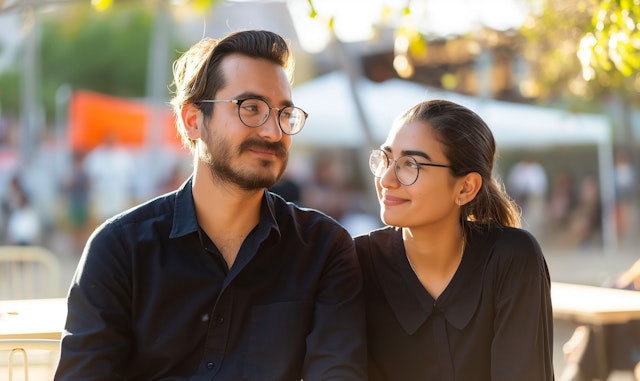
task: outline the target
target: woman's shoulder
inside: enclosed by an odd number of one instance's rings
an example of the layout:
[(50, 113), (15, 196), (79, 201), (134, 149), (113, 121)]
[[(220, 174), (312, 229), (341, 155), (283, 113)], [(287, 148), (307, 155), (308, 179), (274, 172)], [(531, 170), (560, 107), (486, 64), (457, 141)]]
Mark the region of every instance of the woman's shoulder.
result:
[(490, 224), (488, 225), (484, 225), (471, 229), (470, 239), (472, 243), (490, 245), (496, 248), (524, 249), (529, 248), (535, 249), (539, 245), (535, 237), (529, 232), (521, 228), (512, 227), (494, 224)]
[(546, 262), (541, 248), (537, 240), (531, 233), (524, 229), (504, 226), (493, 226), (485, 230), (485, 233), (476, 235), (476, 243), (480, 252), (485, 252), (484, 256), (487, 260), (500, 268), (506, 267), (511, 269), (520, 268), (524, 270), (534, 268), (546, 268)]
[(538, 241), (530, 232), (522, 228), (508, 227), (500, 227), (496, 242), (496, 248), (505, 248), (538, 252), (540, 248)]

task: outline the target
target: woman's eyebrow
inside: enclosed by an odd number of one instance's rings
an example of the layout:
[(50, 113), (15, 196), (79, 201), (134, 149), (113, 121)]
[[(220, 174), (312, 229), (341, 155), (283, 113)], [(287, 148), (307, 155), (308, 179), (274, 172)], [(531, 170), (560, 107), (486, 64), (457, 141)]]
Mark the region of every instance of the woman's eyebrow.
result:
[[(421, 157), (429, 161), (432, 161), (431, 157), (426, 153), (422, 151), (416, 150), (405, 150), (401, 151), (400, 156), (416, 156)], [(390, 154), (392, 154), (392, 150), (390, 146), (386, 145), (381, 147), (381, 151), (382, 150)]]
[(416, 156), (422, 157), (429, 161), (432, 161), (431, 157), (426, 153), (422, 151), (414, 150), (403, 150), (402, 152), (401, 150), (401, 155)]

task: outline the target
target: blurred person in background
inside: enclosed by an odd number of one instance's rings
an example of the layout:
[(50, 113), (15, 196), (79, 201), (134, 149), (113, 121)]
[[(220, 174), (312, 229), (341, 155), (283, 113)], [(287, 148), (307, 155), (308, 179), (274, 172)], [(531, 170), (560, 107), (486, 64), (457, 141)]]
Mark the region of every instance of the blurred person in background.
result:
[(75, 153), (72, 157), (72, 162), (71, 171), (63, 181), (62, 186), (62, 193), (66, 199), (66, 219), (70, 229), (73, 243), (74, 254), (79, 255), (88, 236), (90, 220), (90, 202), (89, 198), (91, 182), (84, 164), (84, 154), (80, 153)]
[(380, 218), (388, 226), (354, 238), (364, 278), (370, 381), (411, 381), (420, 380), (475, 381), (553, 381), (553, 324), (549, 274), (546, 262), (537, 240), (528, 232), (519, 228), (519, 210), (492, 175), (496, 148), (492, 133), (483, 120), (471, 110), (447, 100), (432, 100), (417, 104), (397, 119), (381, 148), (371, 151), (370, 162), (380, 206)]
[(634, 198), (636, 194), (637, 181), (636, 178), (636, 171), (630, 160), (629, 153), (624, 149), (621, 148), (615, 151), (614, 164), (614, 178), (616, 203), (615, 208), (616, 225), (618, 230), (618, 236), (621, 241), (626, 243), (635, 238), (636, 231), (631, 228), (635, 223), (634, 215), (635, 211)]
[(118, 137), (114, 134), (108, 134), (100, 145), (87, 154), (84, 160), (85, 170), (89, 176), (90, 182), (90, 198), (94, 224), (102, 222), (120, 212), (132, 206), (133, 196), (134, 163), (132, 155), (125, 148), (118, 145)]
[(195, 44), (174, 63), (174, 95), (172, 102), (183, 141), (193, 154), (194, 173), (179, 189), (110, 219), (93, 233), (85, 249), (68, 295), (68, 313), (55, 380), (139, 379), (154, 380), (365, 380), (366, 354), (361, 279), (353, 242), (347, 231), (328, 216), (314, 210), (302, 209), (265, 189), (278, 182), (286, 168), (292, 137), (303, 128), (307, 114), (292, 103), (291, 90), (293, 57), (285, 39), (269, 31), (241, 31), (219, 40), (206, 38)]
[(545, 213), (547, 209), (546, 202), (546, 194), (548, 186), (548, 181), (546, 172), (543, 166), (532, 157), (528, 156), (513, 166), (509, 172), (506, 184), (506, 188), (509, 194), (515, 201), (522, 210), (522, 226), (536, 236), (541, 236), (543, 232), (543, 227), (545, 223)]
[(16, 174), (11, 179), (5, 201), (3, 207), (7, 216), (7, 225), (6, 238), (7, 244), (27, 246), (40, 244), (42, 231), (42, 222), (38, 213), (31, 200), (31, 196), (21, 181), (20, 176)]
[(335, 152), (329, 151), (320, 151), (317, 155), (313, 163), (313, 175), (311, 179), (305, 183), (301, 195), (301, 201), (304, 206), (320, 210), (337, 220), (340, 220), (348, 207), (350, 197), (347, 191), (347, 181), (348, 171)]
[(600, 199), (599, 179), (595, 173), (589, 173), (580, 180), (576, 204), (570, 212), (568, 220), (567, 233), (565, 239), (569, 244), (570, 247), (577, 247), (583, 249), (591, 249), (601, 244), (602, 238), (600, 233), (602, 226), (602, 211)]
[(269, 191), (279, 195), (287, 201), (297, 204), (300, 204), (301, 196), (301, 188), (297, 181), (290, 176), (285, 173), (280, 179), (279, 181), (269, 188)]
[(549, 225), (548, 230), (550, 242), (561, 246), (567, 242), (567, 228), (569, 225), (569, 219), (573, 210), (576, 206), (577, 200), (576, 187), (573, 174), (567, 170), (561, 170), (556, 173), (552, 182), (548, 206), (548, 211)]

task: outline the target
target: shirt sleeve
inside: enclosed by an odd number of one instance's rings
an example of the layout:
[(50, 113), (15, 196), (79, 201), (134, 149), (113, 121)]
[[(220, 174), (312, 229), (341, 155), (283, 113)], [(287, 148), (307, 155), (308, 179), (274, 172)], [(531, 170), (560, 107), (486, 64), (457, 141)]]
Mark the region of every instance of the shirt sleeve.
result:
[(61, 343), (61, 355), (54, 379), (58, 381), (72, 380), (76, 381), (89, 380), (122, 380), (127, 360), (130, 356), (132, 346), (129, 320), (130, 312), (130, 283), (127, 257), (124, 249), (114, 233), (115, 226), (107, 224), (98, 229), (90, 239), (77, 268), (68, 295), (68, 315)]
[(305, 360), (303, 379), (307, 381), (328, 380), (366, 380), (366, 352), (364, 303), (362, 293), (362, 276), (351, 237), (344, 231), (334, 243), (332, 251), (326, 264), (315, 302), (313, 328), (307, 338), (307, 354)]
[(550, 279), (547, 265), (540, 248), (534, 237), (524, 231), (514, 230), (504, 234), (496, 244), (495, 254), (499, 257), (495, 275), (495, 310), (494, 337), (491, 350), (492, 381), (553, 381), (553, 321), (550, 291)]

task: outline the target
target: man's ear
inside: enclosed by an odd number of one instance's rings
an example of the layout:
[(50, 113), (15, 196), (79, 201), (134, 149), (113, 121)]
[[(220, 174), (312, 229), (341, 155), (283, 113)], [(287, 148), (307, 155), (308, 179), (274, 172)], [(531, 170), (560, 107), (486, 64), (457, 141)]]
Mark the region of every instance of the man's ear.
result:
[(181, 119), (186, 132), (188, 137), (193, 140), (198, 140), (201, 136), (201, 128), (204, 128), (203, 123), (203, 115), (201, 111), (193, 104), (185, 104), (181, 109)]
[(457, 201), (459, 205), (463, 205), (473, 200), (479, 191), (482, 185), (482, 177), (476, 172), (472, 172), (467, 174), (463, 177), (460, 190), (458, 194)]

